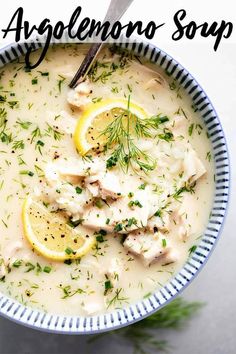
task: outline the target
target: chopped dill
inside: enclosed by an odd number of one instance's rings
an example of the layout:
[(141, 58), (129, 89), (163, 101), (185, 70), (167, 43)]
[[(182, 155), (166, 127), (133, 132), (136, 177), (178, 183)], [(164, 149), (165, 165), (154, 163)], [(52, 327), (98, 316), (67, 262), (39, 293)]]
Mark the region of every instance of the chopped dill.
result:
[(23, 129), (27, 130), (30, 126), (32, 123), (28, 121), (23, 121), (19, 119), (19, 120), (16, 121), (16, 125), (17, 124)]
[(115, 290), (115, 295), (111, 298), (113, 299), (109, 300), (107, 307), (107, 309), (112, 306), (121, 305), (121, 304), (123, 301), (127, 302), (128, 298), (126, 297), (121, 296), (121, 294), (123, 290), (124, 289), (120, 288)]
[(13, 150), (22, 149), (24, 149), (25, 145), (23, 140), (17, 140), (19, 141), (15, 141), (12, 146)]
[(66, 79), (66, 78), (61, 75), (58, 75), (60, 79), (59, 78), (57, 82), (58, 88), (59, 93), (61, 93), (62, 87), (62, 85)]

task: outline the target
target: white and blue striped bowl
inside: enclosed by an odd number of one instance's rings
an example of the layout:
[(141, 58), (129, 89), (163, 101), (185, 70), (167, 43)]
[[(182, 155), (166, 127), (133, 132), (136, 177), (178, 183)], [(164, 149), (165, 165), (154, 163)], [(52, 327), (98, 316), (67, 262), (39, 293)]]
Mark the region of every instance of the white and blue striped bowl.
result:
[[(214, 201), (211, 214), (208, 225), (197, 248), (190, 258), (176, 276), (158, 291), (154, 293), (149, 297), (126, 307), (120, 310), (116, 310), (110, 313), (89, 317), (55, 315), (42, 312), (23, 305), (16, 301), (0, 293), (0, 314), (5, 317), (14, 321), (20, 324), (44, 331), (65, 334), (85, 334), (98, 333), (122, 327), (131, 324), (148, 316), (157, 311), (171, 301), (185, 289), (195, 277), (203, 267), (211, 254), (219, 237), (223, 224), (225, 218), (229, 195), (229, 186), (230, 172), (228, 152), (223, 130), (218, 117), (209, 99), (203, 89), (187, 70), (166, 53), (150, 44), (132, 42), (120, 43), (121, 47), (134, 52), (134, 53), (144, 57), (165, 70), (172, 78), (176, 80), (191, 98), (194, 105), (198, 110), (209, 135), (212, 146), (213, 154), (215, 165), (215, 190)], [(24, 54), (30, 44), (25, 43), (21, 44), (13, 44), (0, 49), (0, 67), (17, 58)], [(36, 41), (33, 45), (35, 50), (42, 45)]]

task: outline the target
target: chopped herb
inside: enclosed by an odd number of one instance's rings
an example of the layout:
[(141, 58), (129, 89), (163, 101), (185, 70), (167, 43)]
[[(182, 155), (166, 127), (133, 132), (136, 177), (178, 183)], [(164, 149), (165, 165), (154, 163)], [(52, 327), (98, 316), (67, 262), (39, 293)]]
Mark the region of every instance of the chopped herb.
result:
[(106, 295), (107, 294), (109, 290), (113, 288), (113, 286), (110, 280), (106, 280), (104, 284), (105, 290), (104, 291), (104, 295)]
[(58, 89), (61, 94), (62, 83), (63, 84), (66, 79), (66, 78), (60, 75), (57, 75), (61, 78), (58, 80)]
[(48, 273), (50, 273), (52, 268), (50, 266), (46, 266), (43, 268), (43, 272)]
[(118, 157), (116, 156), (111, 156), (106, 162), (106, 168), (109, 169), (113, 168), (115, 165), (116, 167), (116, 165), (118, 161)]
[(42, 76), (49, 76), (49, 72), (44, 72), (38, 71), (41, 75)]
[(36, 144), (36, 145), (43, 146), (45, 145), (44, 142), (43, 142), (40, 140), (38, 140)]
[(163, 210), (159, 209), (155, 212), (154, 216), (159, 217), (161, 218), (162, 216), (162, 211)]
[(5, 109), (6, 108), (0, 108), (0, 128), (4, 127), (4, 129), (7, 122), (7, 118), (6, 120), (7, 116), (7, 113)]
[(141, 190), (145, 190), (147, 184), (145, 183), (144, 183), (140, 185), (139, 188)]
[(119, 93), (119, 91), (118, 87), (112, 87), (111, 90), (112, 93)]
[(18, 260), (14, 261), (14, 263), (12, 265), (13, 267), (18, 268), (22, 265), (22, 260)]
[(1, 140), (2, 142), (7, 144), (7, 145), (13, 141), (13, 138), (12, 133), (8, 134), (6, 132), (2, 131), (0, 134)]
[(65, 250), (65, 253), (69, 255), (74, 254), (75, 254), (75, 250), (74, 252), (73, 249), (69, 247), (68, 246)]
[(19, 102), (17, 101), (8, 101), (8, 104), (11, 109), (17, 108), (15, 107), (18, 106)]
[(34, 85), (38, 84), (38, 79), (37, 78), (33, 78), (31, 81), (32, 85)]
[(6, 96), (4, 96), (0, 95), (0, 103), (5, 103), (6, 101)]
[(24, 149), (25, 145), (23, 140), (18, 140), (20, 141), (15, 141), (12, 146), (13, 150), (22, 149)]
[(210, 162), (212, 157), (211, 153), (209, 150), (206, 155), (206, 159)]
[(64, 133), (59, 132), (59, 131), (47, 123), (48, 129), (46, 130), (46, 134), (50, 136), (53, 136), (55, 140), (59, 141), (59, 139), (60, 141), (63, 135), (64, 137)]
[(42, 268), (40, 264), (37, 262), (36, 265), (36, 273), (38, 274), (42, 272)]
[(162, 140), (164, 140), (168, 142), (172, 141), (174, 140), (174, 136), (172, 132), (165, 128), (163, 133), (162, 134), (158, 134), (158, 138)]
[(108, 235), (107, 234), (106, 230), (100, 229), (99, 231), (94, 233), (95, 237), (96, 235), (96, 240), (101, 243), (105, 241), (104, 236)]
[(129, 219), (128, 220), (127, 227), (131, 227), (133, 225), (137, 225), (137, 219), (133, 217)]
[(80, 218), (80, 219), (72, 221), (74, 220), (70, 219), (68, 219), (70, 220), (66, 223), (73, 228), (77, 227), (77, 226), (81, 225), (84, 220), (85, 219)]
[(39, 127), (36, 127), (32, 132), (31, 134), (32, 138), (31, 139), (31, 144), (33, 142), (36, 137), (41, 137), (42, 135), (41, 131)]
[(2, 222), (7, 229), (8, 227), (8, 226), (4, 220), (2, 218), (1, 220)]
[(35, 269), (35, 265), (31, 264), (33, 263), (28, 262), (24, 265), (28, 268), (27, 269), (25, 272), (29, 272)]
[(167, 244), (166, 239), (162, 239), (162, 247), (165, 248)]
[(133, 192), (129, 192), (128, 195), (129, 198), (131, 198), (135, 195), (134, 194)]
[(110, 222), (110, 218), (107, 218), (106, 220), (106, 224), (107, 226)]
[(116, 290), (115, 289), (115, 293), (114, 297), (108, 302), (107, 310), (110, 306), (115, 305), (118, 303), (121, 303), (122, 301), (126, 301), (129, 299), (120, 295), (123, 290), (124, 289), (120, 288)]
[(141, 208), (143, 207), (141, 203), (137, 200), (133, 201), (130, 201), (128, 204), (129, 207), (137, 206)]
[(36, 173), (37, 173), (38, 177), (44, 177), (45, 176), (44, 172), (38, 165), (34, 165)]
[(189, 126), (188, 131), (189, 136), (192, 136), (193, 131), (194, 127), (194, 123), (193, 123)]
[(96, 237), (96, 241), (102, 243), (105, 241), (103, 236), (101, 235), (97, 235)]
[(77, 194), (81, 194), (82, 192), (82, 190), (78, 185), (75, 189)]
[(103, 201), (101, 199), (97, 199), (95, 202), (96, 207), (100, 209), (104, 206)]
[(23, 121), (20, 120), (16, 121), (17, 124), (21, 126), (21, 128), (27, 130), (30, 126), (32, 123), (28, 121)]
[(132, 87), (128, 84), (127, 83), (127, 87), (130, 93), (132, 93)]
[(196, 251), (197, 247), (197, 245), (193, 245), (193, 246), (189, 248), (189, 255), (190, 255)]
[(124, 226), (120, 223), (119, 223), (115, 225), (114, 230), (116, 232), (122, 231), (123, 227)]
[(178, 201), (179, 201), (182, 196), (182, 193), (187, 192), (191, 193), (192, 195), (195, 191), (194, 189), (196, 185), (196, 182), (191, 185), (189, 185), (185, 184), (184, 186), (180, 188), (173, 194), (173, 198)]
[(35, 175), (34, 174), (32, 171), (26, 170), (21, 170), (20, 173), (22, 175), (27, 175), (31, 177)]
[(102, 97), (96, 97), (92, 99), (93, 104), (94, 103), (97, 103), (101, 101), (102, 99)]
[(64, 296), (63, 295), (62, 299), (66, 299), (66, 298), (74, 296), (76, 294), (81, 294), (86, 292), (80, 288), (76, 289), (77, 290), (72, 290), (70, 285), (66, 286), (61, 288), (62, 287), (59, 287), (63, 290)]

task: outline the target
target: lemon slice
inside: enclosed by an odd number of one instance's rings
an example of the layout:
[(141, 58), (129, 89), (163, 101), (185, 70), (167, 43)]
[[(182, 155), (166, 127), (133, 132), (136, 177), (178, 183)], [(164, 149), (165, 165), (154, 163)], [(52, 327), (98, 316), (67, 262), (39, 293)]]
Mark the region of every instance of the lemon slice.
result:
[(89, 252), (95, 243), (95, 237), (82, 235), (75, 229), (71, 228), (63, 217), (57, 214), (50, 213), (44, 206), (29, 197), (24, 200), (22, 212), (23, 226), (25, 236), (35, 250), (42, 255), (51, 259), (60, 261), (68, 259), (74, 259), (82, 257)]
[[(103, 145), (105, 141), (102, 138), (101, 133), (106, 127), (110, 123), (114, 120), (114, 116), (126, 110), (128, 105), (128, 101), (124, 99), (105, 99), (103, 101), (87, 105), (85, 110), (82, 114), (78, 120), (74, 134), (74, 140), (76, 147), (78, 151), (81, 155), (85, 155), (88, 151), (94, 148), (99, 148), (99, 146)], [(132, 115), (136, 116), (141, 119), (147, 118), (148, 116), (146, 112), (141, 107), (136, 104), (129, 102), (129, 109)]]

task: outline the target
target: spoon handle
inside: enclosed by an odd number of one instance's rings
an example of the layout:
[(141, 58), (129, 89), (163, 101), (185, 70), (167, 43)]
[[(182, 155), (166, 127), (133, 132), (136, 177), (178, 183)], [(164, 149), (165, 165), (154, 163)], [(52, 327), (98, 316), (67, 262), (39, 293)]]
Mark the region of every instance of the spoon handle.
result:
[[(70, 88), (75, 88), (78, 84), (78, 83), (83, 81), (94, 61), (103, 44), (102, 42), (98, 43), (94, 43), (90, 48), (79, 68), (69, 85)], [(108, 21), (112, 24), (116, 21), (118, 21), (129, 7), (133, 0), (111, 0), (109, 7), (103, 22)]]

